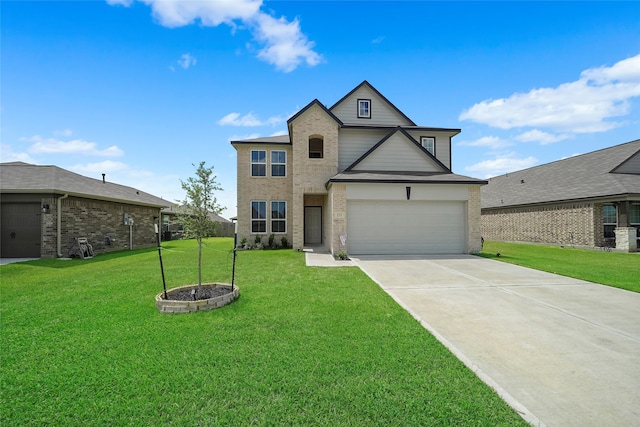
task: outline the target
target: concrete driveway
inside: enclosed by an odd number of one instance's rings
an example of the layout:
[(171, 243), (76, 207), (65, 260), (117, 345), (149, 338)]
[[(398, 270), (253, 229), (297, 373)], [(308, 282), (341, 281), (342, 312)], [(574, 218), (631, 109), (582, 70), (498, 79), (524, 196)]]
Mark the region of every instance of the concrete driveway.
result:
[(402, 306), (406, 309), (484, 381), (493, 388), (528, 421), (535, 425), (560, 426), (640, 426), (640, 294), (473, 256), (454, 255), (448, 256), (405, 257), (366, 256), (351, 259)]

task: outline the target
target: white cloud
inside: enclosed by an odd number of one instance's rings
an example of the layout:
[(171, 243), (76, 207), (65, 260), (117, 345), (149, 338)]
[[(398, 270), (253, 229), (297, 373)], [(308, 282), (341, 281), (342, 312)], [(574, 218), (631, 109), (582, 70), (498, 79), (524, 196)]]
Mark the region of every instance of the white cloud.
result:
[(299, 22), (297, 18), (293, 22), (289, 22), (283, 17), (278, 19), (263, 13), (259, 13), (254, 19), (257, 24), (254, 35), (257, 40), (264, 42), (267, 45), (259, 52), (258, 57), (263, 60), (276, 66), (277, 69), (286, 72), (290, 72), (294, 70), (303, 62), (310, 66), (318, 65), (322, 61), (322, 57), (313, 50), (315, 43), (308, 40), (307, 38), (301, 31)]
[(562, 134), (556, 135), (538, 130), (539, 129), (535, 129), (521, 134), (515, 137), (516, 140), (524, 142), (539, 142), (541, 145), (545, 145), (561, 141), (572, 137), (567, 134)]
[(506, 173), (531, 167), (535, 165), (538, 160), (534, 157), (518, 158), (516, 153), (512, 152), (507, 154), (494, 158), (496, 159), (482, 161), (473, 165), (465, 167), (465, 170), (475, 173), (481, 174), (483, 178), (488, 178)]
[(53, 132), (54, 135), (57, 136), (70, 137), (72, 134), (73, 133), (71, 129), (65, 129), (63, 130), (58, 130)]
[[(321, 62), (322, 58), (314, 49), (314, 43), (307, 38), (302, 32), (297, 18), (290, 22), (284, 17), (276, 18), (260, 10), (263, 4), (262, 0), (200, 0), (196, 1), (178, 0), (138, 0), (151, 7), (153, 17), (160, 25), (171, 28), (179, 27), (193, 24), (197, 22), (203, 26), (216, 26), (223, 24), (230, 26), (234, 32), (238, 28), (237, 21), (241, 23), (253, 33), (254, 38), (265, 46), (258, 53), (258, 58), (273, 65), (279, 70), (286, 72), (294, 71), (300, 64), (305, 63), (310, 66), (315, 66)], [(107, 0), (107, 4), (129, 6), (133, 0)]]
[(232, 112), (221, 118), (217, 123), (222, 126), (236, 126), (245, 127), (268, 126), (274, 126), (285, 121), (285, 119), (281, 116), (273, 116), (264, 121), (261, 120), (251, 112), (247, 113), (242, 117), (240, 113)]
[(538, 88), (525, 93), (516, 93), (507, 98), (485, 100), (462, 112), (459, 119), (472, 121), (503, 129), (526, 127), (544, 128), (562, 132), (583, 133), (603, 132), (620, 126), (624, 123), (609, 120), (630, 114), (630, 99), (640, 96), (640, 54), (620, 61), (610, 67), (600, 67), (583, 71), (578, 80), (562, 84), (554, 88)]
[(373, 44), (380, 44), (383, 40), (384, 42), (385, 37), (384, 36), (380, 36), (378, 37), (377, 37), (370, 42)]
[(494, 150), (514, 145), (509, 141), (505, 140), (495, 136), (485, 136), (487, 137), (482, 137), (476, 140), (470, 141), (462, 141), (457, 144), (461, 146), (478, 147), (486, 147), (490, 148)]
[(186, 70), (192, 66), (195, 66), (198, 60), (189, 53), (184, 53), (186, 54), (182, 54), (180, 58), (177, 62), (182, 68)]
[(93, 142), (77, 139), (69, 141), (64, 141), (53, 138), (43, 138), (38, 135), (30, 137), (24, 137), (19, 140), (29, 142), (33, 144), (28, 148), (28, 152), (32, 154), (71, 154), (87, 156), (114, 157), (118, 157), (124, 154), (120, 148), (114, 145), (104, 149), (98, 149), (97, 144)]
[(20, 152), (14, 152), (12, 146), (7, 144), (0, 144), (0, 162), (23, 162), (32, 164), (36, 164), (35, 160), (30, 157), (28, 153)]

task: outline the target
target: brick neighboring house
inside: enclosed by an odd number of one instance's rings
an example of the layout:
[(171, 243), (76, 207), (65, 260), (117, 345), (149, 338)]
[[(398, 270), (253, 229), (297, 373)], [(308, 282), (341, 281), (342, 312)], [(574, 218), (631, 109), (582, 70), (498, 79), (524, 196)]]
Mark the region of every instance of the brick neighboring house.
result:
[(171, 206), (170, 202), (133, 188), (83, 176), (55, 166), (41, 166), (17, 162), (0, 164), (0, 198), (1, 213), (0, 256), (7, 258), (67, 257), (76, 238), (86, 237), (96, 253), (103, 253), (125, 249), (149, 247), (156, 244), (155, 224), (160, 225), (161, 209)]
[(482, 236), (487, 240), (525, 242), (592, 247), (612, 246), (623, 251), (637, 251), (640, 235), (640, 139), (608, 148), (492, 178), (482, 189)]
[(480, 187), (485, 181), (455, 174), (451, 170), (451, 140), (461, 130), (418, 126), (365, 80), (328, 109), (316, 98), (289, 119), (287, 135), (236, 141), (231, 142), (237, 151), (238, 194), (237, 213), (238, 239), (246, 238), (252, 243), (258, 234), (265, 238), (273, 233), (278, 241), (285, 235), (295, 250), (309, 247), (334, 253), (343, 250), (353, 254), (424, 254), (477, 252), (481, 249), (480, 222)]

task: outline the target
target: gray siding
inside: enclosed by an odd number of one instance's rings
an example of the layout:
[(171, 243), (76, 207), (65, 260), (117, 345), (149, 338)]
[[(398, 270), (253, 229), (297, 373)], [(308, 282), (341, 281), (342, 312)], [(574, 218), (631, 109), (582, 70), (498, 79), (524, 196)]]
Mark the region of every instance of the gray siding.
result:
[(442, 168), (426, 155), (421, 149), (411, 142), (407, 140), (404, 135), (397, 133), (387, 140), (373, 152), (371, 153), (356, 166), (353, 170), (370, 171), (403, 171), (442, 172)]
[(449, 133), (426, 131), (422, 130), (418, 131), (409, 130), (408, 132), (416, 141), (420, 142), (420, 136), (431, 136), (436, 138), (435, 153), (435, 157), (446, 166), (451, 170), (451, 143)]
[[(369, 88), (364, 85), (348, 97), (330, 111), (335, 115), (345, 124), (372, 125), (398, 125), (405, 126), (411, 124), (390, 105)], [(371, 99), (371, 118), (357, 118), (357, 99)]]
[(386, 130), (346, 129), (341, 129), (339, 135), (338, 150), (339, 172), (343, 171), (349, 166), (363, 155), (390, 132)]
[(626, 161), (614, 170), (616, 173), (633, 174), (640, 174), (640, 151), (632, 156)]

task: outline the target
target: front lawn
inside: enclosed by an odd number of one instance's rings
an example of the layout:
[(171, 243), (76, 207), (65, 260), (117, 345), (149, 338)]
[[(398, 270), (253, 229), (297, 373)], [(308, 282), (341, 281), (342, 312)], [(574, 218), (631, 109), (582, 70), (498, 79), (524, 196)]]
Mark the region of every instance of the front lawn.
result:
[(620, 288), (640, 293), (640, 253), (627, 253), (609, 252), (562, 247), (500, 242), (485, 242), (481, 256), (553, 273)]
[[(153, 300), (162, 289), (157, 250), (150, 249), (104, 255), (88, 260), (41, 260), (0, 267), (1, 362), (0, 424), (4, 426), (171, 425), (366, 425), (377, 426), (440, 425), (527, 425), (520, 417), (373, 282), (357, 268), (306, 268), (303, 254), (288, 250), (239, 252), (236, 283), (241, 289), (240, 299), (230, 305), (208, 312), (175, 315), (159, 314)], [(164, 259), (168, 288), (196, 282), (197, 245), (195, 241), (165, 242)], [(232, 239), (209, 239), (204, 250), (204, 278), (209, 281), (230, 281)]]

